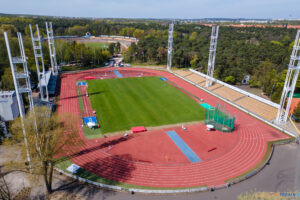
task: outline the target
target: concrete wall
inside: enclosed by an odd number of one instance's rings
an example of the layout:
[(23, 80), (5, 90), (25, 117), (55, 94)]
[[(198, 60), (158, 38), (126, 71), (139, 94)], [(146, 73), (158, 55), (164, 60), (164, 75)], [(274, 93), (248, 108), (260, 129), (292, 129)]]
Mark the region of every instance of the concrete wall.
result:
[(17, 100), (15, 92), (11, 94), (5, 95), (0, 95), (0, 118), (4, 121), (9, 121), (13, 120), (17, 117), (19, 116), (19, 112)]

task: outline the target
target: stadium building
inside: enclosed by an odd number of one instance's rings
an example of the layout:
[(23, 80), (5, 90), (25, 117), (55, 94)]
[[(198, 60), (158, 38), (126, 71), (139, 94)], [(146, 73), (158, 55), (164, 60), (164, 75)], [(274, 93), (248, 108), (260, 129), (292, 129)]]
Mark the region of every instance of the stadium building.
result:
[(19, 111), (18, 106), (17, 99), (15, 91), (0, 91), (0, 115), (1, 121), (9, 121), (13, 120), (17, 117), (19, 116)]

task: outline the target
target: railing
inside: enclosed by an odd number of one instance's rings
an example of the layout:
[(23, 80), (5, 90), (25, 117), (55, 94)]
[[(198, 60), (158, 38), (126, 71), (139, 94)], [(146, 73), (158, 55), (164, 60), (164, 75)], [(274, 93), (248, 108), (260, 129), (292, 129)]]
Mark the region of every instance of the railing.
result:
[[(246, 109), (241, 106), (238, 105), (212, 92), (205, 88), (200, 86), (193, 82), (187, 79), (172, 71), (168, 71), (171, 73), (197, 87), (214, 96), (231, 105), (254, 117), (273, 127), (284, 133), (285, 133), (292, 137), (298, 137), (298, 136), (287, 130), (265, 119), (258, 115), (253, 113)], [(220, 80), (219, 82), (221, 82)]]
[(163, 190), (155, 189), (143, 189), (133, 188), (126, 188), (121, 186), (111, 185), (106, 184), (89, 180), (76, 175), (77, 174), (73, 174), (66, 172), (63, 170), (55, 167), (54, 169), (60, 173), (75, 179), (79, 181), (91, 184), (104, 188), (108, 189), (115, 190), (130, 192), (144, 193), (153, 194), (170, 194), (181, 193), (196, 192), (207, 191), (208, 189), (209, 188), (205, 186), (193, 188), (179, 189), (161, 189)]
[[(280, 105), (275, 103), (258, 96), (248, 92), (235, 87), (226, 83), (221, 81), (214, 78), (208, 77), (209, 78), (210, 78), (215, 82), (227, 87), (238, 92), (243, 94), (247, 96), (255, 99), (269, 105), (278, 109)], [(205, 78), (207, 78), (207, 75), (204, 74), (200, 72), (196, 71), (192, 69), (190, 69), (188, 70), (199, 75)]]

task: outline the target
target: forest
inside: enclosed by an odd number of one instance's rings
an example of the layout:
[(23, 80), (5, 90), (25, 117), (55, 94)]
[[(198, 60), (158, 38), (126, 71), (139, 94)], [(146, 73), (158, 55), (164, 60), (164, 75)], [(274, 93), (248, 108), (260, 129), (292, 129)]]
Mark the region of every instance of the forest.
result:
[[(38, 24), (41, 32), (45, 38), (44, 21), (52, 21), (55, 35), (72, 35), (83, 36), (87, 31), (94, 35), (119, 35), (137, 37), (139, 40), (138, 44), (132, 44), (123, 54), (125, 62), (142, 64), (166, 65), (167, 59), (168, 21), (162, 21), (142, 20), (98, 19), (62, 18), (36, 17), (24, 17), (4, 16), (0, 18), (0, 67), (1, 89), (12, 89), (11, 76), (3, 34), (4, 31), (8, 32), (10, 38), (12, 49), (16, 53), (18, 49), (16, 35), (17, 31), (21, 32), (23, 36), (28, 63), (30, 69), (35, 75), (35, 66), (28, 24)], [(250, 86), (259, 88), (275, 102), (279, 101), (285, 78), (286, 72), (296, 33), (296, 29), (278, 28), (265, 28), (249, 27), (239, 28), (235, 27), (221, 26), (219, 30), (219, 34), (216, 57), (215, 72), (215, 77), (230, 84), (239, 84), (245, 75), (251, 75)], [(204, 26), (198, 23), (184, 23), (182, 22), (175, 25), (174, 36), (173, 59), (172, 58), (173, 67), (180, 68), (194, 68), (205, 73), (208, 61), (208, 52), (210, 40), (211, 27)], [(82, 66), (101, 66), (114, 52), (112, 51), (113, 47), (106, 49), (100, 49), (94, 50), (81, 43), (71, 42), (56, 40), (56, 46), (57, 58), (59, 63), (78, 63)], [(43, 45), (45, 64), (49, 67), (49, 54), (46, 41)], [(297, 84), (296, 92), (300, 92), (300, 83)]]
[[(245, 75), (251, 75), (250, 86), (253, 87), (261, 88), (266, 95), (270, 97), (272, 101), (277, 102), (279, 101), (285, 78), (295, 36), (297, 31), (293, 29), (277, 28), (237, 28), (221, 26), (219, 30), (219, 36), (216, 56), (215, 71), (214, 76), (217, 78), (230, 84), (239, 84)], [(173, 54), (172, 63), (174, 67), (181, 68), (196, 68), (201, 72), (206, 73), (209, 52), (208, 52), (210, 40), (211, 28), (194, 24), (179, 24), (175, 26)], [(155, 64), (165, 64), (167, 55), (167, 30), (153, 31), (142, 38), (137, 45), (133, 44), (124, 54), (125, 61), (131, 62)], [(300, 84), (298, 81), (296, 92), (300, 92)]]

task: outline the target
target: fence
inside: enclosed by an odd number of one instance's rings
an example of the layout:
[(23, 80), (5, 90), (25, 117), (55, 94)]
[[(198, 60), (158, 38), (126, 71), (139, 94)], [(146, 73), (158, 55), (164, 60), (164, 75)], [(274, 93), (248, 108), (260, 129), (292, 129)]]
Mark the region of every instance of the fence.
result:
[(206, 109), (205, 124), (210, 124), (215, 126), (213, 127), (217, 130), (224, 132), (231, 132), (235, 129), (234, 128), (235, 115), (232, 115), (228, 113), (226, 113), (225, 108), (225, 107), (219, 104), (215, 107), (217, 108)]

